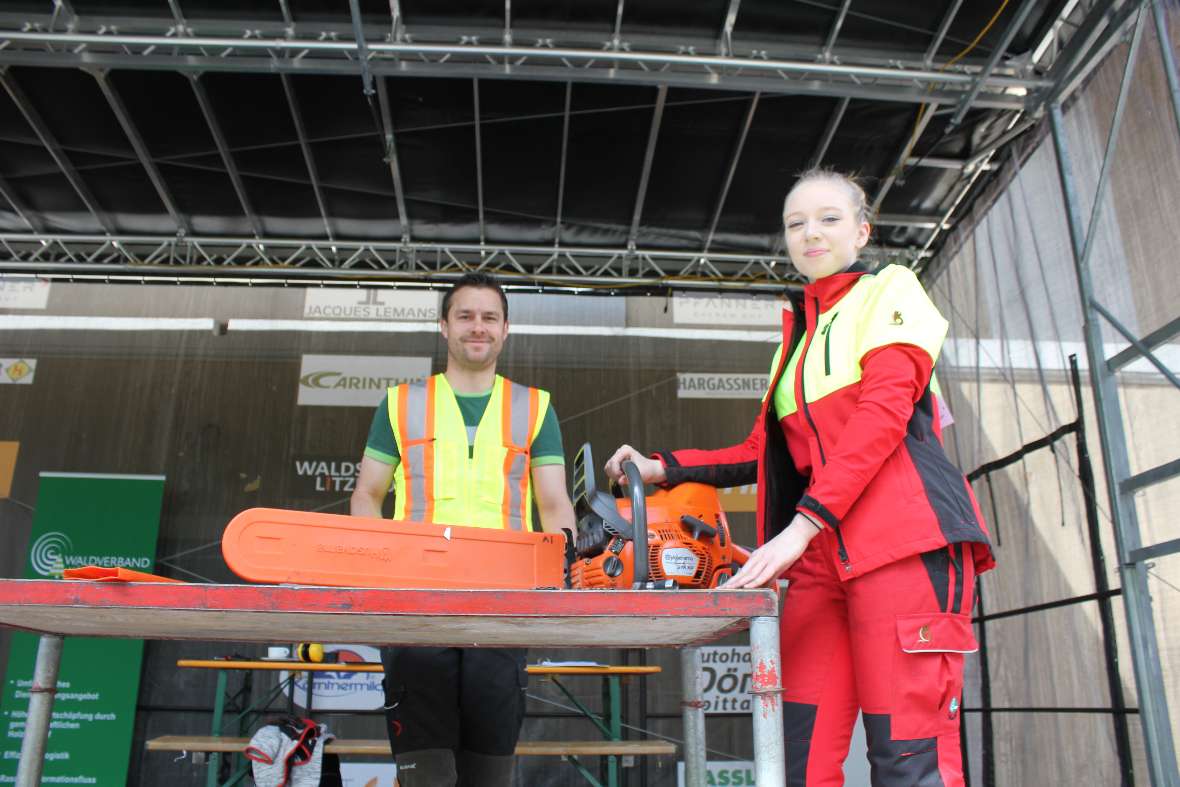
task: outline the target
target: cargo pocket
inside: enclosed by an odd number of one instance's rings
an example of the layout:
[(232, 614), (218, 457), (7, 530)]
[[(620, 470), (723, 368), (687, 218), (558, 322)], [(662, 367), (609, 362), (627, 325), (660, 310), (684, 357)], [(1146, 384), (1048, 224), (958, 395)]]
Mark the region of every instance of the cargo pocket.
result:
[(434, 495), (436, 499), (453, 499), (460, 493), (462, 485), (461, 478), (463, 469), (467, 461), (466, 454), (466, 446), (454, 440), (434, 440), (434, 472), (435, 476)]
[(924, 613), (898, 616), (896, 620), (898, 647), (894, 657), (891, 721), (890, 731), (892, 740), (907, 740), (935, 737), (954, 732), (958, 728), (962, 698), (964, 654), (978, 651), (969, 616), (952, 613)]
[(476, 484), (479, 496), (485, 503), (493, 504), (498, 510), (503, 504), (505, 488), (515, 486), (519, 491), (522, 478), (529, 472), (529, 451), (505, 442), (502, 446), (505, 452), (503, 463), (477, 474)]

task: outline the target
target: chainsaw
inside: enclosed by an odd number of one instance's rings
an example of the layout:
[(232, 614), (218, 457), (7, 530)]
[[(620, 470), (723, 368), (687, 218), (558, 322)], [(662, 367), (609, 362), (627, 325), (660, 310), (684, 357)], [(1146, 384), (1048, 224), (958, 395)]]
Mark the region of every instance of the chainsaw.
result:
[(576, 456), (573, 471), (574, 504), (577, 530), (568, 572), (570, 586), (579, 589), (642, 589), (715, 588), (725, 583), (748, 558), (749, 551), (733, 543), (728, 523), (714, 486), (686, 482), (670, 489), (660, 489), (645, 498), (645, 487), (638, 469), (631, 461), (622, 466), (628, 480), (629, 499), (617, 499), (621, 491), (609, 494), (596, 488), (591, 445), (586, 442)]
[(574, 469), (577, 538), (552, 534), (400, 521), (264, 508), (249, 509), (235, 516), (223, 534), (222, 551), (228, 567), (240, 577), (252, 582), (358, 587), (475, 589), (594, 588), (713, 588), (725, 582), (749, 554), (733, 542), (714, 487), (688, 483), (644, 497), (644, 484), (634, 463), (626, 463), (632, 499), (618, 501), (596, 488), (590, 446), (585, 444), (576, 459)]

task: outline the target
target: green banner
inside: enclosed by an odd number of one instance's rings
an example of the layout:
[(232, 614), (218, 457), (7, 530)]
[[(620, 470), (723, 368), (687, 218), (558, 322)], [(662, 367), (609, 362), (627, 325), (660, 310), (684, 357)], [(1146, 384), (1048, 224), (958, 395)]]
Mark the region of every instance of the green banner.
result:
[[(63, 569), (87, 565), (122, 567), (149, 572), (153, 570), (164, 484), (164, 476), (122, 476), (87, 474), (42, 473), (24, 579), (60, 578)], [(143, 641), (66, 637), (41, 784), (85, 784), (115, 787), (126, 784), (130, 749), (133, 733), (143, 648)], [(0, 721), (6, 731), (0, 765), (0, 784), (14, 784), (25, 723), (38, 639), (33, 633), (14, 632), (0, 706)]]

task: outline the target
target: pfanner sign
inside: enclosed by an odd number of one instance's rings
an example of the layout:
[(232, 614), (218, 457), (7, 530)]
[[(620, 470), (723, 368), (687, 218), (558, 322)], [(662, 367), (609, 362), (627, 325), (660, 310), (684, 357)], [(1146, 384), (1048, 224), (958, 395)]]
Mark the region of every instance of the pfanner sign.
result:
[(314, 406), (354, 406), (375, 407), (385, 394), (387, 388), (429, 376), (432, 360), (428, 357), (317, 355), (303, 355), (299, 377), (298, 404)]
[(673, 295), (673, 321), (678, 324), (691, 324), (721, 327), (748, 326), (781, 326), (782, 320), (783, 301), (777, 298), (764, 297), (760, 298), (678, 293)]
[(320, 319), (397, 321), (433, 321), (438, 319), (439, 293), (432, 291), (401, 291), (370, 289), (329, 288), (317, 289), (307, 288), (305, 298), (304, 317)]

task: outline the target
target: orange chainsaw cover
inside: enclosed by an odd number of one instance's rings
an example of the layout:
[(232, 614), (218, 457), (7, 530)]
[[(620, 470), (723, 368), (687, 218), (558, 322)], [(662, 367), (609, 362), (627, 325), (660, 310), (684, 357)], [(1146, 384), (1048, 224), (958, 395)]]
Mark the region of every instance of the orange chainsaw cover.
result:
[(560, 535), (411, 522), (276, 509), (256, 508), (240, 512), (226, 527), (221, 546), (226, 563), (237, 576), (252, 582), (358, 587), (477, 589), (512, 589), (559, 588), (564, 584), (564, 540)]
[(141, 582), (184, 583), (180, 580), (119, 567), (104, 567), (90, 565), (81, 567), (63, 569), (63, 579), (72, 580), (85, 580), (103, 582)]

